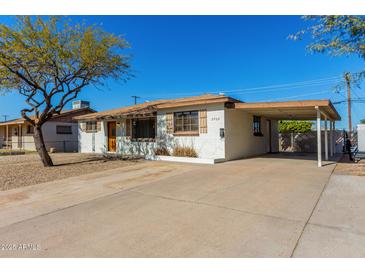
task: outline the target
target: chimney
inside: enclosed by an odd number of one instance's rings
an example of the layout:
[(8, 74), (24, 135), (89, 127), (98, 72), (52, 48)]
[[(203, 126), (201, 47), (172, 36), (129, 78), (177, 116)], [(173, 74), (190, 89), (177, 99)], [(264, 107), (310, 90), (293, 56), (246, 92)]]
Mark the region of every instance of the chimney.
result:
[(72, 109), (76, 109), (89, 108), (90, 106), (90, 102), (86, 101), (79, 100), (77, 101), (73, 101), (72, 104)]

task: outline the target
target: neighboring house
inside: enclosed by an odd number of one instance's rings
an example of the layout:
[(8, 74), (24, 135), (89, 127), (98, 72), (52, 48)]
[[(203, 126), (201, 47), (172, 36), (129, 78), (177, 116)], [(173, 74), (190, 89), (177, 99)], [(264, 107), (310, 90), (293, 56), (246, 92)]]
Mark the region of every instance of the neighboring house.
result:
[(108, 152), (129, 155), (142, 155), (152, 159), (157, 157), (154, 152), (158, 148), (165, 147), (171, 152), (175, 146), (182, 146), (194, 148), (200, 159), (216, 162), (253, 156), (271, 152), (278, 152), (278, 138), (277, 121), (283, 119), (315, 119), (319, 114), (321, 119), (327, 117), (331, 122), (341, 118), (328, 100), (270, 103), (245, 103), (227, 96), (206, 94), (201, 96), (170, 100), (158, 100), (112, 110), (83, 115), (76, 118), (79, 122), (79, 152), (87, 152), (103, 153)]
[[(55, 116), (50, 120), (43, 124), (42, 131), (44, 139), (47, 149), (53, 148), (59, 152), (72, 152), (78, 150), (78, 124), (73, 118), (80, 115), (94, 113), (95, 111), (89, 108), (89, 103), (82, 101), (74, 101), (72, 110), (66, 110)], [(27, 122), (22, 118), (0, 123), (0, 148), (21, 149), (32, 151), (36, 150), (33, 136), (34, 130), (32, 125)]]

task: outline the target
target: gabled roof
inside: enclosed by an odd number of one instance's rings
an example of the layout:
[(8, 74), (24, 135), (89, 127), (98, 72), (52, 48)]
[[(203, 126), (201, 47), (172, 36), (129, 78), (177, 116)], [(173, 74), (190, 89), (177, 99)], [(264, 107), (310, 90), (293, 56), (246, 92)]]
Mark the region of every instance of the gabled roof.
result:
[[(87, 110), (93, 113), (97, 112), (96, 111), (90, 108), (80, 108), (78, 109), (65, 110), (58, 114), (54, 115), (51, 119), (56, 119), (70, 115), (71, 116), (76, 116), (80, 113), (78, 112), (83, 112)], [(22, 124), (26, 121), (25, 120), (24, 118), (16, 118), (18, 119), (14, 119), (4, 122), (0, 122), (0, 126), (11, 125)], [(29, 116), (31, 119), (35, 119), (35, 116)]]
[(130, 115), (141, 114), (145, 114), (152, 113), (158, 110), (187, 106), (202, 105), (220, 103), (231, 103), (242, 102), (240, 101), (223, 95), (203, 94), (205, 95), (183, 98), (173, 99), (169, 99), (157, 100), (120, 108), (116, 109), (99, 112), (75, 117), (75, 119), (80, 120), (89, 120), (110, 118), (111, 119), (129, 116)]

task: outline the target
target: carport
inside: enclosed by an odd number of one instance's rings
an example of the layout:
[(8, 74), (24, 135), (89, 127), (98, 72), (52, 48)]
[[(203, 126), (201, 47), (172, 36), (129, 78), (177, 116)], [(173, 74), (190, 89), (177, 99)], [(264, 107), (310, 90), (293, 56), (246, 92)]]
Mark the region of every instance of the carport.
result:
[[(342, 119), (334, 107), (330, 100), (304, 100), (302, 101), (272, 102), (244, 103), (235, 103), (235, 109), (244, 110), (253, 115), (265, 117), (274, 120), (316, 120), (317, 132), (317, 145), (318, 167), (322, 167), (322, 154), (321, 131), (321, 122), (324, 121), (324, 133), (325, 143), (324, 148), (325, 160), (329, 160), (329, 155), (333, 157), (335, 149), (335, 144), (333, 132), (335, 128), (335, 121)], [(329, 123), (329, 129), (328, 126), (328, 121)]]

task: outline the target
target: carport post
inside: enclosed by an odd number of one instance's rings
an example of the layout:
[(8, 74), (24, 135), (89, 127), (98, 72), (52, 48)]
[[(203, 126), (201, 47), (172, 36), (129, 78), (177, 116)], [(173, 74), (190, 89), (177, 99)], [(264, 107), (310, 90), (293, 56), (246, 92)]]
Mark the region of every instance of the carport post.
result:
[(321, 113), (318, 106), (316, 106), (317, 114), (317, 153), (318, 163), (318, 167), (321, 167), (322, 165), (322, 158), (321, 141)]
[(329, 127), (330, 125), (329, 132), (330, 133), (329, 140), (329, 149), (330, 157), (334, 156), (333, 155), (333, 127), (332, 120), (329, 120)]
[(336, 123), (337, 122), (333, 121), (333, 136), (334, 134), (333, 139), (333, 155), (337, 154), (336, 153), (336, 140), (337, 142), (336, 137), (337, 139), (336, 134)]
[(324, 133), (325, 137), (324, 135), (325, 141), (325, 159), (327, 162), (329, 158), (328, 149), (328, 133), (327, 128), (328, 128), (327, 124), (328, 118), (327, 120), (327, 116), (325, 116), (324, 125)]

